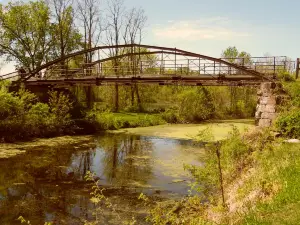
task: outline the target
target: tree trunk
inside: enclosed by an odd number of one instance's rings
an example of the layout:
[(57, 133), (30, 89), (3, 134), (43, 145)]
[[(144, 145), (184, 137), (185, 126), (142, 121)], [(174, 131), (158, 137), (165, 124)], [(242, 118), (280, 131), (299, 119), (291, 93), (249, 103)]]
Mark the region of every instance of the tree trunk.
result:
[(135, 91), (135, 89), (133, 85), (131, 85), (131, 104), (132, 108), (134, 105), (135, 95), (134, 97)]
[(119, 87), (117, 83), (115, 85), (115, 112), (118, 112), (119, 110)]
[(142, 112), (143, 111), (143, 107), (142, 106), (140, 97), (139, 93), (138, 86), (139, 85), (135, 84), (135, 88), (137, 99), (138, 106), (139, 110), (139, 112)]
[(93, 96), (92, 87), (90, 86), (88, 86), (86, 90), (86, 94), (87, 108), (90, 109), (93, 107)]

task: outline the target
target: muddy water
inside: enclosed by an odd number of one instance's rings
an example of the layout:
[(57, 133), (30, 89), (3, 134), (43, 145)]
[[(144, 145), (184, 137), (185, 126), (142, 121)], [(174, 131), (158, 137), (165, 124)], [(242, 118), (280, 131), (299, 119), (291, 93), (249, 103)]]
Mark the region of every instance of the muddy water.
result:
[[(176, 125), (174, 126), (130, 129), (118, 134), (113, 133), (95, 136), (67, 137), (39, 140), (33, 142), (13, 144), (0, 144), (0, 225), (21, 224), (16, 219), (21, 215), (35, 225), (50, 221), (54, 224), (83, 224), (87, 221), (93, 221), (95, 217), (94, 213), (96, 209), (94, 205), (90, 200), (91, 196), (92, 184), (85, 181), (84, 177), (87, 171), (93, 172), (101, 187), (105, 187), (104, 193), (112, 204), (114, 210), (104, 207), (97, 224), (121, 224), (125, 221), (129, 221), (134, 216), (139, 224), (146, 224), (145, 219), (151, 205), (161, 201), (169, 201), (188, 195), (189, 185), (192, 179), (183, 168), (183, 164), (201, 165), (204, 152), (203, 147), (187, 139), (194, 135), (205, 125)], [(224, 138), (233, 125), (241, 129), (254, 127), (249, 121), (225, 122), (212, 124), (212, 130), (217, 139)], [(137, 198), (142, 192), (148, 194), (152, 200), (149, 207)]]
[[(141, 192), (151, 195), (155, 200), (177, 198), (188, 194), (190, 178), (189, 174), (183, 169), (183, 163), (201, 165), (201, 157), (203, 149), (188, 140), (178, 140), (134, 135), (118, 134), (107, 134), (77, 140), (76, 143), (64, 144), (59, 142), (53, 145), (37, 144), (20, 149), (27, 153), (4, 159), (0, 159), (0, 224), (20, 224), (16, 219), (21, 215), (33, 224), (42, 224), (46, 221), (52, 221), (56, 224), (83, 224), (84, 220), (88, 221), (93, 220), (94, 205), (90, 201), (91, 186), (83, 179), (87, 171), (92, 171), (101, 186), (107, 189), (104, 194), (110, 197), (122, 215), (122, 210), (127, 212), (121, 218), (135, 216), (141, 225), (148, 210), (138, 198)], [(112, 215), (108, 210), (102, 220), (104, 224), (120, 224), (116, 216)]]

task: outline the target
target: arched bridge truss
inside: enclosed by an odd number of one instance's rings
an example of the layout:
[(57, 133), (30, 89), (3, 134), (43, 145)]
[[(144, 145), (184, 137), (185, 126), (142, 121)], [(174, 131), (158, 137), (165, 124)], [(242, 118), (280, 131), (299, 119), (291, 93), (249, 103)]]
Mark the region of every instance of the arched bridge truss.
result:
[(230, 86), (257, 85), (265, 81), (275, 81), (277, 72), (286, 68), (286, 57), (264, 57), (242, 58), (215, 58), (186, 51), (174, 48), (170, 48), (146, 45), (130, 44), (132, 45), (101, 46), (86, 50), (75, 52), (64, 57), (49, 62), (30, 72), (15, 72), (1, 76), (1, 79), (9, 79), (13, 80), (12, 85), (17, 85), (24, 83), (29, 86), (43, 85), (54, 86), (87, 85), (108, 85), (112, 84), (129, 85), (134, 83), (172, 85), (223, 86)]

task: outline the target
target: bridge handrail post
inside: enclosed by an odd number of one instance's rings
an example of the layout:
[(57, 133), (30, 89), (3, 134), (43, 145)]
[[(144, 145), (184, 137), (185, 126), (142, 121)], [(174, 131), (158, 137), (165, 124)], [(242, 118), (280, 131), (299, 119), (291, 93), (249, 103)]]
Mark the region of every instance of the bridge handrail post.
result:
[(298, 79), (299, 75), (299, 71), (300, 59), (298, 58), (297, 57), (296, 66), (296, 79)]
[(199, 75), (201, 75), (201, 58), (199, 56)]
[(176, 74), (177, 70), (176, 72), (177, 68), (177, 49), (175, 47), (175, 76)]
[(274, 76), (276, 72), (276, 57), (273, 58), (274, 62)]

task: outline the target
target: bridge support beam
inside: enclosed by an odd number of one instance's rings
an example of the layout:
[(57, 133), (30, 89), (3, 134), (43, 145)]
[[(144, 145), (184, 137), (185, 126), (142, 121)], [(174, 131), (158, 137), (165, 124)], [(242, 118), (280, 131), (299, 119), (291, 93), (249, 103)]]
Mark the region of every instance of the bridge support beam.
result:
[(262, 83), (257, 93), (258, 97), (258, 101), (256, 111), (255, 117), (256, 119), (256, 124), (260, 127), (270, 127), (276, 118), (278, 114), (278, 107), (282, 102), (283, 99), (286, 95), (282, 88), (282, 85), (278, 83), (279, 84), (268, 82), (264, 82), (266, 83)]

